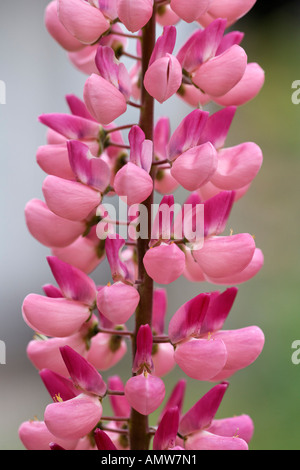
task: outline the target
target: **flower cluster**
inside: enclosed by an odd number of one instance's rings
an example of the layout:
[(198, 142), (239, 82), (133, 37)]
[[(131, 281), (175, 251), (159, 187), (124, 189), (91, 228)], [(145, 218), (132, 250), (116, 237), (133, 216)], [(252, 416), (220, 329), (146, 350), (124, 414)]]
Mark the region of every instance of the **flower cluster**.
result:
[[(241, 32), (227, 29), (252, 8), (256, 0), (237, 0), (229, 2), (216, 0), (52, 0), (46, 9), (45, 22), (48, 32), (67, 53), (69, 60), (87, 77), (81, 98), (71, 94), (66, 97), (69, 113), (42, 114), (38, 120), (47, 128), (47, 143), (37, 150), (37, 163), (46, 174), (42, 188), (44, 200), (32, 199), (25, 207), (27, 228), (35, 239), (51, 250), (47, 260), (56, 284), (43, 285), (44, 295), (28, 294), (22, 305), (23, 320), (36, 333), (27, 348), (27, 355), (37, 370), (54, 403), (47, 405), (43, 421), (31, 420), (20, 425), (19, 435), (24, 446), (31, 450), (87, 450), (148, 449), (151, 436), (153, 450), (195, 449), (246, 450), (253, 434), (253, 422), (247, 415), (223, 419), (215, 418), (231, 376), (254, 362), (263, 350), (264, 335), (258, 326), (249, 326), (236, 330), (222, 329), (238, 294), (237, 286), (254, 277), (263, 266), (263, 256), (252, 235), (245, 233), (225, 235), (226, 225), (235, 203), (247, 193), (262, 164), (262, 150), (252, 141), (230, 147), (225, 144), (238, 107), (255, 98), (263, 85), (264, 73), (258, 64), (249, 62), (241, 43), (244, 37)], [(202, 292), (178, 308), (166, 326), (167, 286), (182, 276), (192, 282), (226, 286), (224, 291)], [(216, 383), (188, 412), (183, 412), (186, 379), (179, 380), (166, 402), (164, 377), (177, 366), (191, 379)], [(154, 118), (154, 102), (161, 104), (176, 95), (193, 108), (173, 131), (168, 117)], [(125, 381), (113, 374), (106, 379), (100, 375), (120, 362), (128, 351), (128, 340), (133, 350), (132, 370)], [(126, 220), (114, 220), (108, 212), (106, 202), (115, 195), (126, 204)], [(177, 48), (177, 23), (196, 23), (197, 28), (181, 47)], [(98, 285), (91, 275), (106, 258), (111, 273), (106, 285)], [(140, 111), (139, 123), (118, 126), (117, 120), (129, 106)], [(174, 193), (179, 186), (189, 193), (182, 209), (176, 214)], [(161, 198), (158, 212), (152, 221), (151, 208), (155, 191)], [(150, 427), (146, 418), (163, 406), (156, 426)], [(108, 398), (114, 416), (103, 416), (102, 401)], [(202, 109), (212, 101), (221, 108), (213, 113)], [(128, 226), (128, 238), (122, 237), (117, 230), (120, 225)], [(124, 57), (134, 62), (129, 70), (122, 61)], [(135, 318), (135, 329), (131, 332), (127, 323)], [(128, 50), (134, 40), (136, 44), (134, 55)], [(158, 24), (162, 34), (156, 37), (155, 28)], [(149, 225), (140, 237), (145, 220)]]

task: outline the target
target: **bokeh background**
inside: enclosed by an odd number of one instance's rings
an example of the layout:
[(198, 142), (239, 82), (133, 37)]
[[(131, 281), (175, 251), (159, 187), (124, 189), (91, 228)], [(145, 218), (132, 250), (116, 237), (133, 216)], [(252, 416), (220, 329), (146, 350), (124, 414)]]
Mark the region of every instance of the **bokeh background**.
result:
[[(224, 417), (246, 413), (255, 421), (255, 434), (250, 448), (256, 450), (283, 450), (300, 449), (300, 367), (291, 362), (293, 340), (300, 339), (300, 257), (299, 253), (300, 207), (300, 107), (291, 103), (292, 82), (300, 79), (300, 57), (299, 2), (285, 0), (280, 2), (259, 0), (254, 9), (233, 27), (246, 33), (243, 45), (251, 61), (257, 61), (266, 71), (266, 83), (260, 95), (252, 102), (239, 109), (227, 142), (233, 145), (246, 141), (254, 141), (263, 148), (265, 164), (246, 196), (235, 205), (227, 229), (254, 234), (257, 244), (265, 253), (265, 266), (257, 277), (240, 287), (238, 297), (225, 327), (240, 328), (255, 324), (263, 329), (266, 339), (264, 351), (253, 365), (230, 379), (230, 386), (216, 417)], [(43, 19), (47, 0), (17, 0), (0, 4), (0, 79), (5, 81), (7, 89), (6, 105), (0, 105), (0, 151), (1, 165), (0, 214), (1, 218), (0, 249), (1, 257), (0, 290), (1, 294), (0, 339), (6, 343), (6, 365), (0, 365), (0, 450), (23, 450), (18, 437), (18, 428), (21, 422), (37, 416), (40, 420), (50, 399), (36, 371), (26, 357), (26, 347), (33, 333), (22, 321), (21, 306), (24, 298), (29, 292), (42, 293), (41, 285), (53, 281), (45, 257), (50, 252), (29, 235), (24, 220), (24, 205), (32, 198), (42, 198), (41, 185), (45, 176), (35, 162), (37, 146), (45, 144), (45, 130), (36, 118), (43, 113), (68, 111), (63, 97), (70, 92), (81, 96), (86, 77), (72, 67), (67, 61), (65, 52), (54, 42), (45, 29)], [(204, 284), (197, 285), (181, 279), (168, 287), (169, 299), (168, 317), (172, 315), (179, 306), (193, 296), (212, 287)], [(166, 112), (172, 115), (173, 129), (191, 109), (175, 97), (164, 107), (156, 109), (158, 115)], [(186, 410), (209, 389), (211, 385), (189, 380), (185, 404)], [(109, 275), (105, 262), (93, 275), (98, 284), (107, 282)], [(177, 368), (167, 377), (166, 384), (168, 392), (182, 374)], [(113, 371), (126, 379), (126, 358)], [(190, 34), (192, 26), (180, 30), (179, 42)]]

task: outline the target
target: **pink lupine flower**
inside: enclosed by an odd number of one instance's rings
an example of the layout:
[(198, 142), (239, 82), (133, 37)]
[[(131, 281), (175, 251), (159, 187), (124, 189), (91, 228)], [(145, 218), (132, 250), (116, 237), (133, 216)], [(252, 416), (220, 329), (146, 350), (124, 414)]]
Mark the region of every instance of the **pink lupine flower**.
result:
[(162, 35), (158, 39), (150, 59), (149, 66), (144, 78), (144, 85), (149, 94), (161, 103), (167, 100), (177, 92), (182, 82), (182, 71), (181, 66), (176, 57), (172, 55), (175, 46), (176, 38), (176, 28), (172, 26), (165, 27)]
[(129, 74), (126, 69), (125, 64), (119, 63), (115, 56), (114, 51), (109, 47), (99, 45), (95, 59), (100, 75), (92, 74), (85, 83), (84, 92), (84, 100), (87, 107), (92, 116), (101, 124), (109, 124), (126, 111), (127, 107), (127, 102), (130, 98), (131, 94), (131, 83)]
[(102, 406), (98, 397), (85, 394), (81, 394), (67, 401), (52, 403), (45, 408), (44, 420), (48, 429), (56, 438), (73, 439), (79, 439), (90, 433), (102, 417)]
[(225, 382), (215, 386), (198, 401), (181, 419), (179, 425), (179, 431), (182, 436), (184, 436), (184, 443), (185, 449), (190, 450), (248, 450), (248, 443), (234, 434), (230, 436), (224, 436), (212, 433), (207, 431), (213, 420), (229, 384)]
[[(237, 43), (231, 44), (229, 41), (229, 48), (225, 39), (226, 48), (222, 42), (224, 33), (226, 26), (226, 20), (219, 18), (210, 24), (206, 29), (202, 30), (196, 31), (179, 51), (177, 57), (183, 68), (189, 75), (193, 83), (202, 91), (212, 97), (219, 97), (229, 92), (242, 78), (245, 72), (247, 64), (247, 56), (244, 50)], [(241, 37), (236, 36), (238, 43)]]
[(201, 294), (185, 304), (175, 313), (169, 325), (169, 336), (175, 347), (175, 361), (186, 374), (194, 379), (215, 381), (224, 379), (230, 376), (235, 372), (252, 364), (260, 354), (264, 345), (264, 335), (258, 327), (253, 326), (237, 330), (227, 331), (221, 330), (235, 299), (237, 292), (237, 288), (230, 288), (221, 294), (217, 292), (206, 294)]
[(228, 437), (236, 436), (242, 439), (249, 444), (253, 436), (254, 430), (254, 425), (252, 419), (247, 415), (242, 415), (229, 418), (221, 419), (213, 419), (210, 425), (207, 429), (208, 432), (214, 434), (221, 436)]
[(126, 27), (129, 31), (133, 32), (137, 32), (144, 27), (151, 17), (153, 13), (153, 0), (141, 0), (137, 3), (135, 0), (118, 0), (117, 7), (118, 16), (121, 21)]
[(56, 443), (61, 445), (64, 448), (68, 450), (75, 450), (78, 440), (73, 438), (69, 439), (64, 438), (58, 438), (51, 433), (47, 427), (44, 421), (31, 420), (22, 423), (19, 428), (18, 433), (20, 439), (22, 443), (27, 450), (49, 450), (50, 443), (55, 441)]
[(149, 325), (140, 326), (137, 337), (137, 350), (134, 361), (133, 372), (138, 374), (128, 380), (125, 386), (125, 397), (132, 407), (141, 414), (148, 415), (155, 411), (160, 406), (164, 399), (165, 395), (165, 389), (164, 382), (159, 378), (152, 375), (151, 372), (153, 367), (152, 356), (152, 334)]
[(130, 145), (130, 161), (123, 166), (117, 173), (114, 179), (114, 189), (118, 196), (126, 202), (130, 206), (134, 204), (138, 204), (146, 200), (153, 190), (153, 181), (149, 174), (151, 168), (153, 156), (153, 143), (144, 137), (146, 136), (139, 126), (133, 126), (128, 136)]
[(132, 286), (124, 284), (123, 282), (117, 282), (113, 284), (105, 286), (98, 291), (97, 298), (97, 305), (102, 314), (114, 324), (125, 324), (135, 311), (140, 301), (140, 297), (137, 289)]
[(76, 240), (85, 230), (85, 223), (81, 221), (74, 221), (63, 218), (53, 213), (43, 201), (37, 199), (33, 199), (26, 204), (25, 211), (25, 217), (27, 226), (29, 231), (32, 235), (35, 238), (42, 244), (49, 247), (55, 247), (60, 248), (68, 246)]
[(109, 29), (110, 24), (99, 9), (92, 5), (88, 2), (80, 0), (58, 0), (58, 16), (61, 22), (68, 32), (75, 37), (79, 41), (84, 44), (94, 44), (101, 36), (104, 33)]
[(166, 244), (168, 243), (161, 243), (160, 245), (149, 249), (144, 257), (143, 262), (146, 270), (148, 274), (153, 280), (159, 284), (169, 284), (175, 281), (183, 274), (185, 267), (185, 253), (174, 243)]
[(83, 48), (84, 46), (81, 42), (68, 32), (59, 19), (58, 14), (58, 4), (57, 0), (52, 0), (47, 6), (45, 13), (45, 24), (47, 29), (49, 33), (58, 43), (62, 47), (66, 50), (72, 52), (77, 51)]
[(171, 0), (170, 6), (173, 11), (182, 19), (188, 23), (190, 23), (198, 19), (202, 15), (206, 12), (210, 4), (211, 0), (193, 0), (187, 3), (186, 1), (182, 0)]
[(206, 26), (216, 19), (219, 18), (225, 18), (227, 21), (227, 26), (229, 26), (245, 15), (252, 8), (256, 2), (256, 0), (233, 0), (229, 2), (224, 2), (221, 0), (211, 0), (210, 5), (206, 14), (202, 15), (198, 20), (203, 26)]
[(118, 364), (125, 355), (127, 351), (127, 345), (124, 339), (122, 339), (116, 335), (117, 336), (112, 336), (108, 334), (102, 333), (98, 333), (91, 338), (91, 342), (90, 347), (87, 353), (87, 360), (97, 368), (98, 370), (103, 371), (107, 370)]

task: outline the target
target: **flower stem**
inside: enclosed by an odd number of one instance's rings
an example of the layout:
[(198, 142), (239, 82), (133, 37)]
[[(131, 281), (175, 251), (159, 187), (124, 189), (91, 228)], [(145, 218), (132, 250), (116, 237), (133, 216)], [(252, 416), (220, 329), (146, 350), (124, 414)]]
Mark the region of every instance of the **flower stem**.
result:
[[(146, 213), (148, 218), (145, 222), (148, 223), (148, 239), (138, 239), (137, 248), (139, 272), (139, 279), (143, 280), (138, 289), (140, 296), (140, 302), (136, 311), (135, 326), (135, 333), (132, 339), (132, 351), (134, 359), (136, 351), (136, 339), (137, 333), (141, 325), (149, 324), (151, 327), (152, 319), (153, 285), (153, 281), (148, 275), (144, 268), (143, 259), (147, 251), (151, 235), (151, 223), (152, 219), (151, 212), (153, 201), (153, 192), (143, 204), (147, 210), (140, 213)], [(148, 450), (150, 442), (150, 438), (148, 430), (148, 417), (140, 414), (132, 408), (130, 422), (130, 448), (136, 450)], [(156, 39), (156, 27), (155, 8), (153, 15), (142, 31), (142, 76), (141, 83), (143, 83), (143, 78), (147, 70)], [(141, 109), (139, 125), (144, 132), (146, 139), (153, 140), (154, 116), (154, 100), (147, 92), (143, 86), (142, 88)], [(154, 178), (155, 170), (152, 170), (151, 176)]]

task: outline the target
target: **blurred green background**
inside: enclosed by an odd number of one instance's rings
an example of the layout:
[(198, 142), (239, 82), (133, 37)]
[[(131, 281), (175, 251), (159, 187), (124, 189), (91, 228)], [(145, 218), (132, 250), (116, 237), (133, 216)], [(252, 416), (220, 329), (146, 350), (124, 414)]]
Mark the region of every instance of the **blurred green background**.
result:
[[(258, 62), (266, 72), (266, 83), (258, 97), (238, 110), (227, 141), (228, 145), (254, 140), (264, 151), (264, 164), (249, 192), (235, 206), (225, 233), (248, 232), (255, 235), (256, 242), (265, 254), (265, 267), (255, 278), (239, 287), (239, 293), (230, 316), (225, 324), (226, 328), (239, 328), (256, 324), (263, 330), (266, 338), (265, 348), (256, 362), (230, 379), (230, 385), (217, 415), (221, 418), (246, 413), (254, 419), (255, 433), (250, 449), (277, 450), (300, 449), (300, 367), (291, 362), (293, 340), (300, 339), (300, 294), (299, 289), (300, 267), (299, 241), (300, 187), (300, 107), (292, 103), (292, 82), (300, 79), (300, 58), (299, 1), (269, 2), (261, 0), (247, 16), (233, 27), (246, 33), (242, 44), (251, 61)], [(80, 96), (85, 78), (66, 63), (65, 55), (48, 36), (43, 26), (43, 13), (47, 1), (37, 2), (31, 0), (25, 3), (19, 0), (13, 5), (0, 5), (0, 79), (6, 80), (8, 91), (8, 103), (0, 109), (2, 177), (1, 209), (3, 225), (1, 233), (1, 294), (0, 339), (7, 343), (7, 365), (0, 365), (0, 449), (22, 449), (16, 432), (20, 423), (36, 415), (41, 419), (49, 398), (37, 374), (26, 357), (25, 350), (32, 333), (22, 322), (20, 307), (24, 297), (30, 292), (40, 293), (42, 285), (52, 280), (44, 257), (49, 253), (27, 233), (23, 218), (25, 202), (34, 197), (42, 197), (40, 189), (44, 176), (37, 167), (34, 156), (37, 147), (45, 143), (45, 132), (37, 122), (37, 116), (43, 112), (62, 112), (66, 109), (62, 99), (66, 93), (75, 92)], [(181, 279), (169, 287), (169, 318), (182, 303), (202, 291), (211, 290), (217, 286), (191, 284)], [(187, 409), (207, 391), (212, 385), (189, 380), (184, 408)], [(177, 367), (165, 380), (169, 392), (182, 374)], [(127, 379), (127, 364), (124, 360), (112, 371)], [(97, 282), (105, 281), (107, 276), (97, 269)], [(14, 26), (16, 10), (19, 20), (19, 27)], [(190, 110), (182, 106), (182, 114)]]

